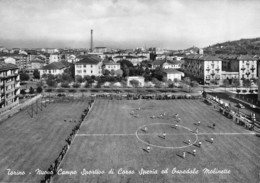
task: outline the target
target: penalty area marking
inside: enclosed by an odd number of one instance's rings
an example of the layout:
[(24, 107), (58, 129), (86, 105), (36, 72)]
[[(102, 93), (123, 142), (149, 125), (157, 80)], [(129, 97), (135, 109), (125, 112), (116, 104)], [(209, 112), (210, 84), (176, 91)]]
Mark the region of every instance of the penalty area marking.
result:
[[(186, 134), (192, 135), (191, 134), (195, 135), (196, 138), (195, 141), (188, 145), (182, 146), (175, 146), (177, 147), (171, 146), (161, 146), (152, 144), (147, 142), (143, 140), (139, 137), (140, 133), (138, 136), (138, 130), (143, 129), (143, 127), (147, 126), (158, 125), (167, 125), (172, 126), (172, 124), (166, 123), (151, 123), (153, 124), (144, 125), (140, 127), (136, 130), (136, 133), (135, 133), (138, 140), (145, 144), (149, 146), (160, 148), (169, 149), (179, 149), (189, 147), (195, 144), (198, 140), (198, 135), (196, 133), (192, 133), (192, 130), (184, 126), (178, 125), (176, 126), (179, 127), (189, 130), (187, 131), (189, 131), (191, 132)], [(183, 133), (184, 134), (179, 134), (181, 135), (185, 134)]]

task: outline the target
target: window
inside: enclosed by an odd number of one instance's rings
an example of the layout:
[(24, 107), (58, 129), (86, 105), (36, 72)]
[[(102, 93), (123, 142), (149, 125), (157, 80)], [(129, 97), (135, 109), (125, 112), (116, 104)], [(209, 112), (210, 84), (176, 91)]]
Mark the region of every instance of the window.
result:
[(84, 70), (84, 73), (86, 73), (86, 70)]
[(81, 70), (77, 70), (77, 73), (80, 74), (83, 72)]
[(84, 65), (84, 68), (86, 68), (86, 65)]
[(92, 64), (91, 67), (92, 69)]
[(91, 72), (92, 73), (93, 73), (92, 69)]

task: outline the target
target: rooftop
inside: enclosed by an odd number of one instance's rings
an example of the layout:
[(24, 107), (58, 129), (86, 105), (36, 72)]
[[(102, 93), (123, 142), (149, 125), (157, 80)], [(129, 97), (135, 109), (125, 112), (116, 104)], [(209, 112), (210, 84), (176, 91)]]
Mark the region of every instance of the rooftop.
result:
[(62, 69), (66, 67), (62, 62), (54, 62), (52, 63), (47, 65), (43, 67), (42, 66), (42, 70), (55, 70)]
[(179, 70), (171, 69), (164, 69), (163, 72), (169, 74), (183, 74), (183, 72), (177, 71)]
[(101, 59), (98, 57), (94, 55), (88, 55), (84, 57), (81, 59), (81, 60), (74, 64), (77, 64), (75, 65), (84, 64), (90, 64), (97, 65), (100, 61), (101, 63)]
[(19, 68), (15, 65), (10, 63), (0, 63), (0, 71), (6, 71), (12, 69), (17, 69)]
[(197, 60), (208, 61), (222, 61), (222, 59), (216, 56), (210, 55), (193, 54), (191, 55), (189, 55), (184, 58)]

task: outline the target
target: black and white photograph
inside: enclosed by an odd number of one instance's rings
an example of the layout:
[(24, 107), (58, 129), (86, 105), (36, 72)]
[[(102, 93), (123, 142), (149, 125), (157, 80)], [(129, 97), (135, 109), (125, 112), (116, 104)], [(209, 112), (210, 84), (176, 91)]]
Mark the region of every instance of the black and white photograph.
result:
[(28, 0), (0, 0), (0, 183), (260, 183), (260, 32), (260, 0)]

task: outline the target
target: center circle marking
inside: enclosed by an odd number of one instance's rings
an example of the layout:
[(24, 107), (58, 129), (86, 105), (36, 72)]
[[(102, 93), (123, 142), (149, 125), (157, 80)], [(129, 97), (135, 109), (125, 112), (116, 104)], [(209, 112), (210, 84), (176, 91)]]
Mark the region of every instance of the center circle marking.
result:
[(157, 145), (150, 143), (149, 143), (145, 141), (138, 135), (138, 131), (139, 131), (145, 127), (149, 126), (160, 125), (167, 125), (172, 127), (173, 125), (174, 124), (166, 123), (154, 123), (150, 124), (141, 126), (137, 129), (135, 134), (138, 140), (145, 144), (153, 147), (169, 149), (177, 149), (186, 148), (191, 146), (195, 144), (198, 140), (198, 136), (197, 134), (192, 132), (192, 130), (187, 127), (177, 124), (178, 129), (179, 128), (182, 128), (187, 130), (192, 134), (195, 136), (195, 140), (190, 144), (181, 146), (163, 146)]

